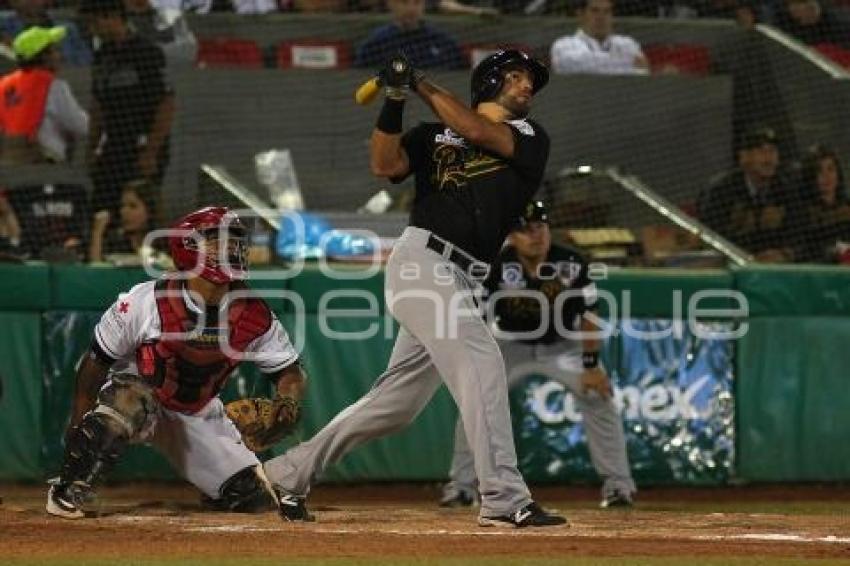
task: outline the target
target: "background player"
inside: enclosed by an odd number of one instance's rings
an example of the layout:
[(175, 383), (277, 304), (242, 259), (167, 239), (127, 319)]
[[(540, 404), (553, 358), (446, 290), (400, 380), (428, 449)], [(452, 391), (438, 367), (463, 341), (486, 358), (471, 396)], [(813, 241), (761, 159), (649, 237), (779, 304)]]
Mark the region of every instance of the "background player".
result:
[[(592, 461), (598, 473), (604, 479), (601, 507), (631, 506), (636, 489), (630, 472), (621, 420), (611, 397), (612, 391), (607, 375), (599, 363), (599, 339), (580, 340), (560, 335), (555, 324), (555, 316), (559, 317), (566, 329), (591, 333), (599, 329), (582, 314), (596, 307), (596, 287), (588, 276), (588, 265), (577, 251), (565, 246), (552, 246), (547, 212), (542, 202), (531, 202), (509, 237), (509, 245), (504, 248), (484, 284), (490, 293), (504, 291), (508, 295), (492, 304), (499, 345), (505, 360), (509, 388), (532, 373), (544, 375), (561, 383), (575, 395), (579, 409), (582, 413)], [(454, 453), (450, 473), (450, 481), (445, 487), (440, 505), (446, 507), (473, 505), (477, 496), (473, 456), (460, 421), (456, 427)], [(555, 299), (566, 290), (581, 290), (581, 295), (566, 299), (560, 312), (555, 313)], [(520, 339), (520, 333), (530, 333), (546, 327), (547, 331), (532, 339)], [(549, 305), (548, 325), (542, 321), (541, 300)], [(513, 290), (538, 292), (537, 297), (510, 295)]]
[[(482, 496), (479, 525), (518, 527), (565, 524), (565, 518), (545, 512), (531, 497), (517, 466), (508, 405), (505, 370), (499, 348), (480, 314), (474, 295), (513, 224), (540, 185), (549, 153), (549, 139), (540, 125), (526, 118), (533, 96), (549, 81), (546, 67), (521, 52), (512, 50), (493, 54), (478, 65), (472, 75), (472, 110), (451, 94), (424, 78), (401, 54), (389, 61), (380, 74), (386, 89), (386, 99), (369, 144), (372, 172), (397, 182), (414, 173), (416, 192), (410, 223), (395, 246), (386, 267), (386, 297), (389, 311), (401, 325), (388, 367), (365, 396), (338, 415), (309, 441), (266, 463), (266, 474), (284, 495), (279, 504), (284, 519), (309, 520), (304, 499), (315, 476), (360, 443), (403, 429), (418, 415), (444, 380), (460, 409), (467, 437), (471, 439)], [(403, 110), (408, 89), (415, 91), (434, 112), (441, 122), (420, 124), (402, 137)]]
[[(240, 360), (228, 353), (255, 352), (257, 367), (276, 382), (277, 396), (298, 402), (305, 386), (295, 351), (278, 320), (263, 301), (251, 296), (236, 297), (230, 292), (246, 289), (247, 232), (238, 217), (226, 208), (208, 207), (187, 215), (175, 225), (170, 241), (173, 259), (186, 278), (171, 277), (139, 284), (116, 301), (96, 326), (91, 347), (78, 368), (71, 420), (60, 474), (48, 491), (47, 513), (71, 519), (84, 517), (83, 505), (93, 498), (95, 482), (116, 462), (129, 442), (148, 441), (168, 459), (177, 471), (214, 502), (216, 508), (237, 511), (267, 510), (277, 503), (255, 455), (245, 445), (217, 395)], [(226, 340), (230, 352), (221, 347)]]

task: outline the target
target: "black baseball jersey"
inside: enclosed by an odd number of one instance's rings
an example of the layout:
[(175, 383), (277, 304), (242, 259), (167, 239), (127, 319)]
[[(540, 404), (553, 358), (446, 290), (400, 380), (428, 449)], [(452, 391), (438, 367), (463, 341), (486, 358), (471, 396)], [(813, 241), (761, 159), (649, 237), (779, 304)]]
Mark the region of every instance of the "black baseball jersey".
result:
[[(505, 123), (512, 128), (515, 140), (515, 155), (510, 160), (471, 144), (441, 123), (421, 123), (403, 135), (402, 144), (410, 160), (410, 168), (415, 177), (415, 197), (410, 219), (410, 225), (428, 230), (465, 250), (480, 260), (490, 263), (494, 260), (508, 233), (542, 182), (549, 153), (549, 138), (541, 126), (532, 120), (516, 120)], [(405, 176), (392, 180), (399, 183)]]
[(172, 91), (165, 75), (166, 61), (162, 50), (150, 41), (137, 35), (133, 35), (123, 42), (106, 42), (95, 54), (93, 66), (93, 95), (101, 109), (103, 117), (103, 128), (110, 145), (114, 144), (135, 146), (140, 136), (148, 134), (151, 130), (157, 109), (163, 98)]
[[(550, 344), (558, 340), (559, 336), (554, 316), (560, 316), (564, 328), (570, 330), (580, 330), (580, 317), (586, 311), (596, 308), (597, 294), (595, 285), (589, 277), (587, 263), (580, 253), (572, 248), (552, 245), (545, 260), (534, 274), (527, 272), (519, 260), (515, 249), (509, 246), (504, 249), (492, 267), (490, 274), (484, 284), (492, 300), (497, 299), (492, 307), (499, 329), (508, 332), (530, 332), (540, 328), (542, 323), (540, 302), (531, 297), (512, 296), (494, 297), (496, 291), (526, 290), (539, 291), (546, 299), (550, 307), (550, 318), (547, 331), (539, 338), (530, 342)], [(567, 289), (576, 291), (575, 295), (566, 299), (560, 312), (556, 313), (554, 307), (557, 296)]]

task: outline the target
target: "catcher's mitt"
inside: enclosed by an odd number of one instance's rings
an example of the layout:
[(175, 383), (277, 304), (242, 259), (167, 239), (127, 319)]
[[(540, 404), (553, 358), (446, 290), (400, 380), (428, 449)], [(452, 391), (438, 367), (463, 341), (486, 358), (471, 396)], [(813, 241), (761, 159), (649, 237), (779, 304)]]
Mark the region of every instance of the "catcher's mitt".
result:
[(254, 452), (260, 452), (268, 449), (293, 431), (300, 417), (300, 407), (298, 402), (290, 397), (278, 396), (273, 399), (259, 398), (251, 398), (232, 401), (225, 406), (226, 413), (239, 431), (246, 446)]

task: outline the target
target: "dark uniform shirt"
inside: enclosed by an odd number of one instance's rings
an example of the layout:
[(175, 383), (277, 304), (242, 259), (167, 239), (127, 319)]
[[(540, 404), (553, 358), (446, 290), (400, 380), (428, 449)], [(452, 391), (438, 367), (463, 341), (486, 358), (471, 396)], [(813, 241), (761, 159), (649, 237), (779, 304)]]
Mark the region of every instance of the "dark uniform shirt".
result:
[[(149, 134), (152, 128), (157, 110), (164, 97), (172, 91), (165, 77), (165, 58), (161, 49), (150, 41), (137, 35), (132, 35), (126, 41), (105, 43), (95, 54), (93, 73), (93, 95), (101, 108), (103, 129), (107, 137), (107, 146), (136, 147), (141, 136)], [(136, 159), (133, 152), (128, 159)]]
[[(472, 145), (441, 123), (421, 123), (403, 136), (402, 144), (409, 158), (411, 171), (415, 176), (415, 195), (410, 220), (410, 225), (428, 230), (454, 244), (481, 261), (491, 263), (498, 253), (507, 235), (542, 182), (549, 151), (549, 137), (540, 125), (530, 119), (507, 122), (513, 131), (515, 142), (515, 155), (509, 159)], [(404, 177), (392, 180), (399, 183)]]
[[(545, 260), (534, 274), (526, 271), (513, 247), (508, 246), (500, 254), (484, 284), (491, 298), (497, 299), (492, 307), (497, 325), (501, 331), (523, 333), (538, 330), (543, 324), (540, 300), (527, 296), (510, 296), (510, 290), (527, 290), (541, 292), (549, 306), (548, 330), (540, 337), (527, 342), (549, 344), (559, 340), (558, 327), (555, 322), (555, 317), (559, 317), (563, 328), (572, 331), (580, 330), (580, 317), (585, 312), (596, 308), (597, 299), (596, 286), (589, 278), (587, 262), (579, 252), (571, 248), (553, 245)], [(556, 298), (566, 290), (576, 290), (564, 302), (559, 312), (555, 311)], [(492, 296), (497, 290), (508, 294), (501, 298)]]

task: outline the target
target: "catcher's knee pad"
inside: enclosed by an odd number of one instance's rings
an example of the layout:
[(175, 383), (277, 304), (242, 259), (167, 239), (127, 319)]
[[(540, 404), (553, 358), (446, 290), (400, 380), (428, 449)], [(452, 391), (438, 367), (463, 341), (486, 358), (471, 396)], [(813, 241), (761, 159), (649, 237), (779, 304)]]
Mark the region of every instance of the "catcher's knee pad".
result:
[(153, 391), (148, 385), (140, 380), (137, 376), (129, 374), (114, 374), (98, 395), (98, 405), (94, 412), (110, 417), (126, 430), (128, 439), (132, 440), (151, 425), (156, 414), (156, 402)]
[(90, 411), (70, 433), (66, 445), (65, 457), (60, 474), (60, 483), (84, 482), (91, 486), (113, 465), (117, 462), (127, 445), (129, 438), (124, 427), (114, 419), (106, 415)]
[(242, 469), (224, 482), (220, 489), (220, 498), (214, 501), (214, 506), (219, 509), (233, 512), (254, 513), (272, 510), (277, 507), (276, 498), (268, 481), (263, 474), (261, 466), (253, 466)]

